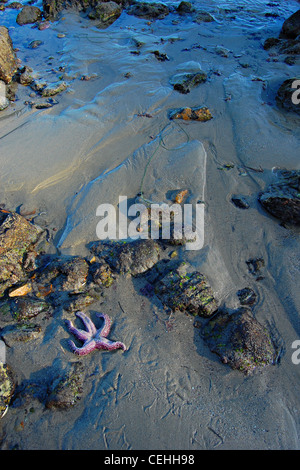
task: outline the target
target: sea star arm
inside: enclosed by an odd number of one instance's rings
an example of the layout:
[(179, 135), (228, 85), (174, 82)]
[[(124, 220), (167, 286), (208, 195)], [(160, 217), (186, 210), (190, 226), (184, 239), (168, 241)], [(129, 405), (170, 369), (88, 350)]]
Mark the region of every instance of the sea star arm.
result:
[(102, 337), (98, 340), (96, 340), (96, 348), (99, 349), (111, 351), (117, 349), (123, 349), (125, 352), (126, 348), (126, 347), (124, 343), (117, 341), (115, 342), (107, 339), (107, 338)]
[(96, 350), (96, 342), (93, 340), (88, 341), (81, 347), (77, 347), (73, 341), (69, 340), (69, 344), (71, 349), (76, 355), (83, 356), (88, 354), (94, 350), (95, 348)]
[(97, 332), (97, 330), (94, 324), (90, 318), (85, 314), (84, 313), (79, 311), (80, 312), (76, 312), (76, 316), (81, 319), (86, 328), (91, 335), (94, 336)]
[(103, 318), (103, 323), (102, 327), (98, 330), (97, 336), (107, 337), (110, 331), (111, 327), (111, 321), (110, 317), (106, 314), (102, 313), (97, 313), (97, 316), (101, 318)]
[(71, 321), (67, 320), (66, 319), (66, 324), (70, 332), (80, 340), (84, 342), (84, 341), (88, 340), (91, 336), (89, 332), (75, 328)]

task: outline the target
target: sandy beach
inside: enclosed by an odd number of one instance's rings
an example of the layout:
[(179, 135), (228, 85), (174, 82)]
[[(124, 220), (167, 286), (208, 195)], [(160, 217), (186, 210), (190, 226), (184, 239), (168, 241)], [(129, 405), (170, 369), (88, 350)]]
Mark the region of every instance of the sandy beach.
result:
[[(225, 364), (209, 349), (199, 331), (206, 320), (180, 311), (169, 313), (156, 295), (143, 296), (144, 278), (120, 275), (99, 300), (83, 310), (100, 326), (96, 311), (108, 314), (113, 323), (109, 338), (125, 343), (127, 350), (95, 351), (83, 357), (74, 356), (69, 346), (70, 334), (64, 320), (71, 320), (79, 327), (74, 315), (59, 307), (43, 324), (43, 334), (28, 342), (17, 342), (6, 348), (6, 361), (13, 371), (18, 393), (0, 421), (0, 447), (4, 450), (198, 450), (300, 450), (300, 418), (299, 386), (300, 366), (292, 362), (292, 343), (300, 338), (300, 255), (299, 226), (285, 226), (265, 211), (258, 202), (258, 194), (275, 180), (274, 168), (299, 170), (299, 116), (277, 108), (275, 96), (284, 79), (300, 76), (300, 55), (292, 66), (283, 61), (284, 55), (273, 54), (263, 48), (266, 38), (278, 36), (284, 20), (300, 8), (299, 2), (292, 0), (271, 3), (266, 0), (195, 1), (191, 4), (198, 10), (212, 15), (213, 21), (196, 21), (193, 16), (172, 11), (163, 19), (150, 20), (127, 14), (124, 8), (118, 19), (105, 29), (99, 29), (86, 14), (65, 9), (45, 30), (15, 23), (19, 10), (7, 8), (0, 12), (0, 24), (8, 28), (20, 66), (30, 66), (35, 78), (50, 83), (62, 80), (67, 84), (66, 90), (54, 96), (55, 106), (38, 110), (31, 102), (47, 101), (36, 97), (31, 87), (18, 84), (15, 101), (0, 113), (0, 202), (5, 210), (35, 213), (34, 223), (47, 231), (48, 253), (92, 258), (91, 243), (96, 242), (97, 208), (100, 204), (110, 204), (117, 208), (120, 195), (134, 201), (143, 186), (143, 193), (150, 201), (170, 203), (170, 193), (189, 189), (189, 204), (204, 203), (204, 245), (197, 251), (175, 246), (176, 256), (206, 276), (220, 306), (233, 311), (240, 306), (237, 291), (246, 287), (252, 288), (258, 298), (252, 310), (256, 319), (267, 328), (276, 343), (278, 353), (276, 362), (247, 376)], [(33, 389), (50, 377), (54, 377), (76, 362), (81, 362), (85, 379), (80, 400), (67, 410), (48, 409)], [(206, 122), (170, 120), (170, 112), (175, 108), (207, 106), (213, 118)], [(174, 89), (171, 80), (177, 74), (204, 71), (208, 78), (185, 94)], [(253, 258), (265, 260), (260, 279), (249, 272), (246, 261)], [(231, 203), (233, 195), (243, 196), (249, 205), (246, 211)], [(35, 49), (29, 46), (31, 41), (42, 41)], [(179, 1), (164, 3), (177, 8)]]

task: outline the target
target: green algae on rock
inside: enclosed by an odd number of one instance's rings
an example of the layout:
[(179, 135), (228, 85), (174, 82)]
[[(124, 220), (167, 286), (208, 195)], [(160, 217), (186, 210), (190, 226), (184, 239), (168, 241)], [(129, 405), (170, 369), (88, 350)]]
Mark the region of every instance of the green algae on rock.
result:
[(182, 263), (173, 269), (155, 284), (155, 292), (163, 304), (168, 307), (173, 311), (177, 310), (184, 311), (193, 315), (198, 315), (204, 317), (208, 317), (214, 314), (218, 310), (218, 305), (215, 299), (211, 288), (205, 276), (199, 272), (195, 271), (186, 263)]
[(275, 362), (276, 352), (270, 336), (267, 330), (254, 317), (250, 309), (242, 307), (230, 314), (226, 311), (220, 312), (206, 324), (202, 331), (202, 334), (210, 350), (218, 355), (223, 363), (229, 364), (232, 369), (236, 369), (247, 375), (257, 369), (262, 368)]
[(68, 369), (63, 376), (59, 376), (55, 378), (49, 388), (48, 396), (45, 404), (46, 408), (53, 409), (65, 410), (70, 408), (74, 406), (80, 398), (83, 390), (84, 378), (84, 366), (80, 362), (76, 362), (70, 365)]
[(114, 1), (109, 1), (105, 2), (98, 2), (93, 10), (88, 15), (90, 19), (94, 20), (98, 20), (100, 21), (96, 24), (97, 28), (103, 29), (106, 28), (119, 18), (122, 12), (122, 7)]
[(12, 286), (28, 276), (27, 261), (29, 252), (34, 256), (37, 254), (34, 250), (41, 237), (43, 232), (41, 228), (28, 222), (25, 218), (18, 214), (13, 212), (0, 211), (0, 297), (7, 288)]
[(10, 402), (13, 395), (15, 389), (15, 385), (13, 381), (12, 373), (8, 366), (7, 365), (0, 362), (0, 418), (2, 417), (8, 406)]

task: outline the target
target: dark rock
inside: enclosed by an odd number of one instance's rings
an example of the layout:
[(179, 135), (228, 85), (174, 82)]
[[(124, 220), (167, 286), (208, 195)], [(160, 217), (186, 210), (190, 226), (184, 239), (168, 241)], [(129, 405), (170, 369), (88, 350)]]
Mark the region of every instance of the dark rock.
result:
[(292, 39), (286, 40), (282, 40), (281, 44), (280, 45), (280, 53), (288, 54), (293, 55), (299, 55), (300, 53), (300, 35), (298, 38), (291, 40)]
[(12, 371), (10, 369), (7, 365), (0, 362), (0, 418), (2, 417), (8, 406), (14, 393), (15, 387)]
[(169, 13), (169, 9), (166, 5), (159, 3), (134, 2), (127, 10), (128, 15), (133, 15), (141, 18), (148, 19), (162, 19), (166, 17)]
[(30, 85), (33, 81), (32, 73), (33, 71), (30, 67), (26, 66), (24, 66), (20, 71), (18, 79), (19, 79), (20, 84), (21, 84), (25, 86)]
[(167, 55), (167, 54), (159, 52), (158, 50), (152, 52), (155, 56), (157, 60), (162, 61), (168, 61), (170, 60), (168, 56)]
[(18, 322), (22, 322), (32, 318), (36, 317), (41, 314), (46, 315), (50, 314), (51, 310), (51, 306), (45, 301), (27, 296), (15, 298), (11, 301), (11, 309), (13, 318)]
[(41, 228), (32, 224), (19, 214), (11, 212), (0, 211), (0, 296), (8, 288), (20, 281), (28, 276), (27, 265), (28, 255), (30, 252), (34, 258), (37, 254), (34, 250), (37, 244), (40, 240), (43, 232)]
[(279, 180), (275, 183), (271, 184), (266, 190), (259, 195), (258, 199), (263, 208), (272, 215), (280, 220), (281, 222), (296, 225), (300, 225), (300, 170), (291, 171), (287, 170), (282, 170), (278, 172)]
[(237, 208), (244, 209), (244, 210), (249, 208), (250, 207), (248, 203), (244, 198), (240, 196), (234, 196), (236, 195), (232, 196), (231, 201)]
[(299, 99), (300, 93), (296, 91), (298, 87), (294, 86), (296, 81), (300, 83), (300, 78), (292, 78), (284, 81), (278, 90), (276, 97), (276, 101), (278, 106), (286, 111), (294, 113), (300, 115), (300, 103), (298, 104), (295, 103), (293, 97)]
[(67, 84), (64, 82), (57, 82), (46, 86), (47, 87), (42, 88), (41, 92), (40, 92), (43, 97), (51, 97), (64, 91), (67, 89)]
[(281, 41), (277, 38), (271, 37), (266, 39), (263, 45), (263, 48), (266, 50), (268, 50), (273, 47), (279, 44), (280, 42)]
[(16, 323), (18, 324), (8, 326), (1, 331), (1, 337), (4, 341), (7, 346), (11, 347), (20, 342), (27, 342), (35, 339), (40, 336), (42, 331), (40, 325), (33, 324), (27, 323)]
[(66, 410), (74, 406), (81, 397), (83, 391), (84, 379), (84, 369), (83, 365), (79, 362), (74, 362), (64, 374), (63, 376), (59, 375), (52, 383), (49, 388), (48, 396), (45, 403), (47, 409), (53, 409)]
[(256, 301), (257, 297), (255, 291), (254, 293), (253, 289), (247, 287), (243, 289), (242, 289), (237, 292), (237, 295), (242, 305), (253, 305)]
[(23, 8), (24, 5), (22, 3), (15, 1), (17, 2), (13, 2), (7, 5), (6, 4), (6, 8), (18, 9), (18, 10)]
[(30, 42), (28, 46), (31, 49), (35, 49), (39, 47), (40, 45), (44, 44), (43, 41), (39, 40), (34, 40)]
[(197, 12), (193, 20), (195, 22), (199, 24), (205, 22), (210, 22), (214, 21), (214, 20), (213, 16), (209, 13), (204, 11), (200, 11), (202, 12)]
[(300, 33), (300, 9), (299, 9), (288, 18), (284, 22), (280, 33), (280, 37), (283, 38), (288, 38), (295, 39)]
[(155, 292), (163, 304), (173, 311), (177, 310), (184, 311), (193, 315), (198, 315), (204, 317), (208, 317), (214, 314), (218, 310), (218, 305), (215, 299), (211, 288), (205, 276), (199, 272), (195, 271), (186, 263), (182, 263), (173, 269), (161, 279), (156, 282), (155, 287)]
[(71, 294), (82, 293), (85, 289), (89, 270), (89, 266), (86, 260), (80, 257), (75, 257), (61, 263), (58, 267), (59, 271), (62, 275), (61, 286), (61, 290), (67, 291)]
[(230, 314), (227, 312), (219, 312), (215, 317), (208, 321), (207, 325), (202, 329), (203, 336), (210, 350), (218, 355), (223, 363), (230, 365), (231, 369), (236, 369), (246, 374), (252, 373), (255, 369), (259, 369), (274, 363), (276, 355), (272, 341), (268, 332), (254, 317), (250, 309), (243, 307)]
[(254, 276), (258, 276), (260, 279), (261, 270), (265, 265), (264, 259), (262, 258), (252, 258), (248, 260), (247, 259), (246, 263), (248, 267), (249, 272)]
[(0, 79), (7, 83), (11, 82), (12, 79), (17, 70), (17, 66), (16, 57), (13, 47), (11, 39), (7, 28), (3, 26), (0, 26)]
[(95, 243), (92, 247), (93, 253), (104, 258), (109, 265), (120, 274), (130, 274), (134, 276), (144, 273), (155, 265), (159, 261), (160, 255), (160, 248), (157, 242), (151, 239), (146, 240), (138, 240), (126, 243), (107, 243), (103, 242)]
[(205, 72), (199, 71), (201, 72), (193, 73), (182, 73), (174, 75), (170, 80), (171, 85), (173, 86), (174, 90), (178, 91), (183, 94), (186, 94), (190, 92), (191, 88), (193, 88), (206, 81), (207, 80), (207, 76)]
[(186, 1), (181, 1), (181, 2), (176, 9), (176, 11), (180, 14), (189, 14), (195, 11), (195, 9), (190, 2)]
[(24, 7), (17, 16), (16, 21), (19, 25), (31, 24), (41, 20), (42, 18), (42, 13), (40, 9), (38, 7), (32, 6), (26, 5), (28, 6), (24, 6)]
[(174, 110), (170, 112), (169, 117), (171, 120), (176, 119), (191, 120), (200, 121), (204, 122), (209, 120), (212, 119), (212, 115), (207, 107), (198, 107), (192, 108), (186, 107), (188, 108), (182, 108), (178, 110)]
[(287, 56), (286, 58), (285, 56), (284, 62), (289, 65), (291, 66), (295, 64), (296, 63), (296, 59), (295, 56)]
[(95, 20), (100, 20), (96, 27), (103, 29), (109, 26), (118, 19), (122, 12), (122, 7), (114, 1), (110, 1), (106, 2), (99, 2), (95, 7), (89, 14), (89, 18)]

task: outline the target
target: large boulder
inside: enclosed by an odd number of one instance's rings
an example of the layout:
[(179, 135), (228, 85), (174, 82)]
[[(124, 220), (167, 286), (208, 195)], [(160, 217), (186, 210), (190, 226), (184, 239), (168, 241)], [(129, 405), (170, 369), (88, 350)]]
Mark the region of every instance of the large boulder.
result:
[(20, 12), (17, 16), (16, 21), (19, 25), (31, 24), (41, 20), (42, 18), (42, 14), (41, 10), (37, 7), (28, 5), (26, 5)]
[(27, 277), (33, 262), (33, 258), (37, 253), (33, 250), (41, 237), (42, 233), (42, 229), (32, 224), (19, 214), (1, 210), (0, 213), (0, 297), (7, 288), (12, 286)]
[(222, 362), (229, 365), (233, 368), (248, 374), (275, 362), (276, 352), (270, 336), (267, 330), (254, 317), (250, 309), (245, 307), (242, 307), (230, 314), (226, 311), (218, 313), (216, 317), (212, 318), (204, 328), (202, 332), (203, 336), (211, 351), (217, 354), (220, 358)]
[(12, 79), (13, 75), (16, 73), (17, 69), (16, 55), (15, 54), (10, 36), (7, 28), (3, 26), (0, 26), (0, 80), (2, 80), (6, 83), (9, 83)]
[(142, 18), (151, 20), (152, 19), (163, 19), (169, 14), (169, 10), (167, 6), (161, 3), (134, 2), (127, 10), (128, 15), (133, 15)]
[(100, 2), (97, 4), (92, 12), (90, 12), (89, 17), (91, 19), (98, 20), (97, 25), (98, 28), (103, 29), (107, 27), (113, 23), (117, 19), (118, 19), (122, 12), (122, 7), (112, 0), (107, 2)]
[(293, 14), (288, 18), (284, 22), (280, 33), (280, 37), (282, 38), (286, 38), (295, 39), (300, 33), (300, 9)]

